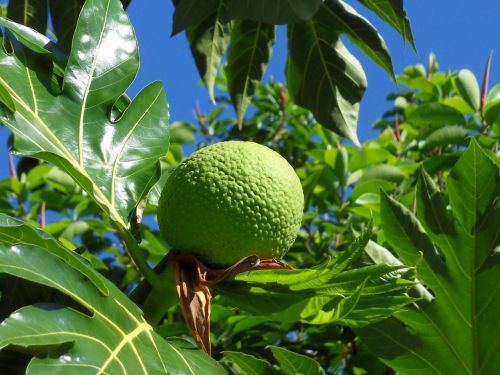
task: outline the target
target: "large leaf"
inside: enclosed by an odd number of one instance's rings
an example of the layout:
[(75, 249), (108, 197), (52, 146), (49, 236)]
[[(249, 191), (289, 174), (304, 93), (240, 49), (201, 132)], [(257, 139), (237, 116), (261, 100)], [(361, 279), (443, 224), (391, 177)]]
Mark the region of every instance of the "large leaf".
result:
[(45, 34), (47, 27), (48, 12), (47, 5), (47, 0), (11, 0), (8, 2), (7, 15), (9, 19), (15, 22), (29, 27), (39, 32)]
[[(283, 24), (304, 21), (310, 19), (318, 9), (322, 0), (310, 0), (306, 1), (300, 0), (225, 0), (226, 7), (224, 11), (225, 17), (229, 19), (251, 20), (257, 22), (263, 22), (269, 24)], [(175, 7), (173, 33), (173, 35), (197, 23), (208, 14), (213, 12), (218, 6), (221, 0), (174, 0)]]
[(219, 364), (187, 342), (179, 341), (166, 341), (155, 333), (150, 325), (146, 323), (139, 310), (117, 287), (90, 268), (111, 293), (108, 297), (104, 296), (77, 271), (43, 248), (35, 245), (23, 244), (10, 247), (0, 244), (0, 272), (8, 274), (50, 287), (69, 297), (81, 307), (82, 311), (51, 303), (26, 306), (16, 311), (0, 325), (0, 349), (10, 345), (21, 346), (40, 354), (30, 362), (28, 369), (30, 374), (67, 373), (77, 368), (81, 371), (96, 373), (125, 374), (157, 374), (169, 372), (183, 374), (214, 373), (225, 373)]
[(118, 0), (97, 1), (89, 0), (85, 4), (79, 19), (69, 60), (67, 64), (61, 91), (50, 85), (50, 73), (35, 64), (22, 45), (15, 43), (15, 54), (9, 55), (4, 51), (0, 51), (0, 84), (11, 94), (17, 112), (12, 113), (5, 111), (4, 122), (15, 135), (15, 145), (17, 152), (23, 155), (40, 158), (54, 163), (74, 178), (102, 208), (124, 227), (128, 226), (129, 215), (160, 176), (158, 159), (165, 154), (168, 147), (168, 107), (162, 85), (156, 82), (143, 89), (123, 112), (111, 108), (135, 77), (138, 67), (138, 56), (136, 40), (132, 27)]
[(233, 17), (248, 19), (258, 22), (262, 22), (274, 24), (288, 24), (296, 22), (308, 20), (313, 16), (318, 9), (322, 1), (320, 0), (310, 0), (306, 1), (302, 0), (231, 0), (229, 3), (229, 14)]
[(416, 264), (418, 277), (432, 292), (435, 298), (418, 303), (411, 309), (395, 314), (404, 325), (392, 320), (387, 320), (358, 331), (364, 341), (376, 355), (401, 374), (431, 373), (442, 374), (493, 374), (500, 368), (499, 331), (500, 297), (498, 293), (500, 264), (498, 224), (500, 220), (498, 201), (500, 190), (499, 168), (472, 139), (468, 149), (453, 168), (447, 180), (449, 202), (430, 177), (424, 171), (420, 177), (417, 192), (417, 216), (391, 198), (383, 198), (381, 213), (385, 237), (406, 264)]
[(365, 18), (359, 14), (349, 5), (341, 0), (328, 0), (321, 6), (337, 21), (331, 26), (337, 28), (339, 32), (344, 32), (352, 42), (362, 49), (370, 58), (384, 69), (395, 79), (392, 62), (388, 49), (384, 40), (371, 23)]
[(12, 246), (21, 243), (27, 243), (45, 248), (46, 251), (60, 258), (69, 266), (80, 272), (90, 281), (94, 284), (103, 295), (108, 295), (109, 291), (100, 278), (96, 276), (95, 272), (89, 269), (85, 260), (75, 253), (69, 251), (51, 236), (43, 231), (25, 223), (18, 219), (13, 218), (4, 214), (0, 213), (0, 242), (8, 246)]
[(403, 7), (403, 0), (358, 0), (364, 5), (375, 12), (378, 16), (390, 25), (403, 36), (404, 39), (408, 41), (415, 51), (415, 46), (409, 20)]
[(321, 7), (312, 19), (306, 22), (288, 26), (288, 38), (289, 52), (286, 72), (290, 94), (297, 104), (311, 110), (318, 121), (324, 126), (351, 139), (354, 143), (359, 143), (356, 132), (359, 104), (367, 84), (365, 75), (361, 66), (345, 47), (339, 38), (339, 34), (330, 26), (338, 21), (326, 7)]
[(71, 49), (73, 35), (75, 31), (78, 18), (81, 10), (86, 0), (50, 0), (50, 7), (51, 17), (55, 33), (57, 37), (57, 43), (59, 48), (63, 51), (69, 53)]
[(240, 129), (243, 121), (245, 112), (250, 102), (251, 97), (254, 93), (257, 86), (263, 77), (267, 64), (271, 56), (272, 47), (275, 40), (275, 26), (258, 22), (245, 20), (235, 22), (231, 37), (232, 42), (228, 52), (226, 74), (227, 74), (228, 88), (235, 108), (237, 113), (237, 121)]
[[(45, 55), (55, 62), (60, 62), (67, 58), (56, 46), (50, 39), (43, 34), (37, 32), (31, 28), (0, 17), (0, 26), (3, 26), (7, 29), (22, 43), (27, 47), (36, 52)], [(30, 56), (31, 58), (35, 58), (35, 56)], [(13, 110), (9, 106), (9, 109)]]
[(219, 0), (173, 0), (175, 8), (173, 19), (173, 23), (172, 36), (186, 29), (190, 26), (194, 25), (198, 23), (209, 14), (213, 12), (217, 7), (219, 3)]
[(200, 75), (208, 91), (210, 99), (215, 103), (214, 91), (214, 87), (218, 69), (229, 42), (232, 24), (227, 17), (227, 0), (218, 0), (215, 7), (211, 8), (210, 11), (206, 12), (201, 20), (197, 23), (187, 28), (186, 33), (194, 59)]
[(361, 254), (368, 240), (370, 232), (366, 231), (352, 244), (350, 248), (331, 261), (314, 268), (289, 270), (256, 271), (238, 275), (235, 279), (214, 287), (227, 303), (257, 315), (268, 316), (272, 319), (284, 322), (292, 322), (303, 321), (312, 324), (325, 324), (334, 322), (347, 323), (352, 326), (360, 326), (374, 322), (390, 315), (412, 300), (404, 294), (412, 284), (412, 269), (402, 266), (376, 265), (354, 269), (346, 270)]

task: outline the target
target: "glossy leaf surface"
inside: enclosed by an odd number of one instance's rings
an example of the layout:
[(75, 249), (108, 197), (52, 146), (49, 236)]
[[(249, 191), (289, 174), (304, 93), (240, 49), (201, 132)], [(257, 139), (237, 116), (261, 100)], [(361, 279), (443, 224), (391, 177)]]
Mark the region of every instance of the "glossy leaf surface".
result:
[(40, 247), (45, 249), (45, 251), (58, 257), (66, 263), (67, 265), (80, 272), (90, 281), (94, 284), (97, 289), (104, 295), (108, 295), (109, 291), (102, 279), (96, 276), (96, 273), (90, 270), (84, 258), (70, 251), (44, 231), (27, 224), (18, 219), (13, 218), (4, 214), (0, 213), (0, 242), (7, 246), (11, 246), (22, 243), (26, 243)]
[(16, 109), (15, 113), (5, 112), (4, 123), (14, 132), (16, 151), (22, 155), (40, 158), (54, 163), (75, 179), (102, 208), (124, 227), (128, 226), (129, 215), (160, 176), (158, 159), (163, 156), (168, 148), (168, 107), (162, 85), (156, 82), (143, 89), (123, 112), (110, 111), (112, 107), (135, 77), (138, 67), (138, 56), (135, 36), (127, 16), (118, 0), (98, 1), (90, 0), (85, 4), (78, 22), (73, 45), (65, 73), (61, 91), (56, 87), (50, 85), (50, 73), (35, 64), (29, 57), (29, 52), (20, 44), (15, 44), (15, 54), (11, 55), (1, 52), (0, 83), (12, 96)]
[(81, 273), (70, 267), (60, 258), (48, 252), (43, 248), (25, 241), (23, 244), (10, 247), (0, 244), (0, 271), (14, 276), (50, 287), (69, 297), (81, 307), (83, 311), (77, 311), (62, 305), (48, 303), (25, 306), (16, 311), (0, 325), (0, 348), (10, 345), (35, 346), (38, 352), (51, 354), (34, 358), (29, 365), (28, 372), (34, 374), (44, 374), (56, 368), (62, 373), (66, 373), (78, 367), (80, 371), (89, 371), (93, 373), (138, 374), (166, 373), (193, 374), (205, 372), (217, 374), (224, 372), (218, 363), (186, 342), (180, 341), (166, 341), (155, 333), (150, 325), (143, 318), (139, 309), (113, 284), (86, 265), (88, 272), (92, 272), (109, 291), (109, 296), (104, 296), (91, 284), (81, 277)]

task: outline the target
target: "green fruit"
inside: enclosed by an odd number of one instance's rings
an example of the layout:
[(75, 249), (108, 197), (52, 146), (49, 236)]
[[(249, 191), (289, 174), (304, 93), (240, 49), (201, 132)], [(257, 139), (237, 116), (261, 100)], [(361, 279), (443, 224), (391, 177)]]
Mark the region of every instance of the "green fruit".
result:
[(161, 233), (172, 248), (191, 253), (213, 266), (230, 266), (248, 255), (258, 255), (261, 259), (280, 258), (285, 254), (294, 242), (301, 223), (304, 200), (301, 184), (294, 170), (282, 156), (267, 147), (251, 142), (230, 141), (214, 144), (199, 150), (186, 159), (172, 172), (166, 183), (161, 195), (158, 208), (158, 219)]

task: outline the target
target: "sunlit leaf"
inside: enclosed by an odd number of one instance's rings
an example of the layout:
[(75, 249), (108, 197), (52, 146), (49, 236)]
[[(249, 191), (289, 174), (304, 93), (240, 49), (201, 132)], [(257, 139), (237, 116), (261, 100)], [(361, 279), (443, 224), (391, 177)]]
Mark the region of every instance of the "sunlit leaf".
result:
[(75, 367), (95, 373), (132, 374), (174, 373), (185, 374), (208, 373), (225, 373), (220, 365), (202, 352), (196, 349), (189, 343), (178, 340), (166, 341), (155, 333), (152, 328), (143, 318), (140, 311), (117, 287), (90, 268), (110, 292), (109, 296), (104, 296), (91, 284), (81, 277), (81, 273), (69, 267), (59, 258), (34, 245), (21, 244), (10, 248), (0, 244), (0, 272), (8, 274), (50, 287), (69, 297), (81, 307), (82, 311), (77, 311), (62, 305), (47, 303), (22, 307), (16, 311), (0, 325), (0, 349), (10, 345), (16, 345), (26, 348), (33, 348), (34, 352), (44, 354), (33, 358), (29, 363), (28, 372), (34, 374), (43, 374), (56, 371), (63, 373), (74, 371)]
[[(227, 303), (257, 315), (268, 316), (283, 322), (292, 322), (303, 321), (313, 324), (322, 324), (348, 321), (351, 326), (364, 325), (384, 318), (413, 300), (402, 293), (412, 285), (412, 270), (404, 266), (396, 266), (378, 265), (346, 270), (361, 254), (368, 240), (370, 231), (365, 231), (349, 248), (331, 261), (310, 269), (282, 270), (263, 270), (240, 274), (232, 281), (227, 281), (214, 287)], [(380, 306), (376, 311), (371, 309)], [(375, 305), (374, 301), (380, 304)]]
[(453, 168), (446, 182), (450, 201), (426, 172), (421, 173), (417, 190), (417, 216), (400, 204), (389, 198), (384, 198), (381, 211), (384, 235), (405, 264), (416, 264), (418, 279), (429, 288), (435, 298), (422, 300), (406, 311), (396, 313), (398, 320), (387, 320), (359, 330), (362, 339), (376, 355), (401, 374), (413, 374), (417, 372), (466, 374), (479, 373), (494, 373), (500, 365), (498, 334), (500, 326), (496, 317), (500, 312), (500, 296), (497, 292), (500, 267), (498, 222), (500, 222), (500, 210), (497, 202), (500, 191), (500, 181), (499, 168), (472, 139), (468, 149)]
[(48, 85), (50, 74), (28, 58), (24, 47), (15, 43), (15, 52), (12, 56), (0, 51), (0, 83), (7, 89), (15, 103), (16, 113), (6, 113), (3, 121), (14, 133), (16, 150), (19, 154), (44, 159), (57, 165), (79, 183), (99, 205), (124, 227), (128, 226), (129, 215), (160, 176), (158, 159), (165, 155), (168, 145), (168, 107), (162, 85), (158, 81), (144, 88), (118, 119), (110, 119), (110, 109), (134, 79), (138, 68), (138, 54), (134, 31), (118, 0), (97, 1), (88, 0), (79, 19), (69, 60), (67, 64), (61, 92)]
[(480, 102), (480, 95), (479, 86), (476, 79), (474, 75), (470, 70), (466, 69), (462, 69), (455, 78), (454, 82), (457, 89), (460, 95), (473, 109), (478, 110)]
[(412, 112), (408, 115), (406, 120), (413, 124), (421, 126), (430, 125), (465, 125), (465, 118), (459, 111), (452, 107), (438, 103), (430, 103), (426, 104), (423, 104), (419, 106)]

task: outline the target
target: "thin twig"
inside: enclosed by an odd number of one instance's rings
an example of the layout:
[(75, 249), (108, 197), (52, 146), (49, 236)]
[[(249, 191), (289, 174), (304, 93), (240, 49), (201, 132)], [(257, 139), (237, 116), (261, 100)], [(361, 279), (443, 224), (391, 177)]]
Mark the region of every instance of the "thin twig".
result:
[(18, 179), (18, 177), (14, 161), (12, 154), (9, 153), (8, 156), (9, 160), (9, 164), (10, 174), (14, 179)]
[(46, 202), (44, 201), (42, 201), (40, 211), (40, 228), (44, 228), (46, 225)]

